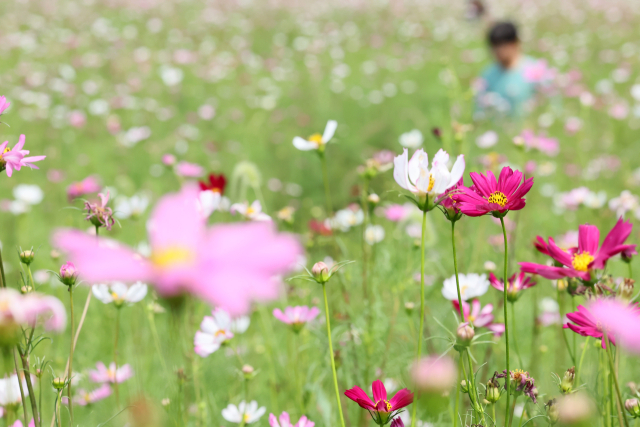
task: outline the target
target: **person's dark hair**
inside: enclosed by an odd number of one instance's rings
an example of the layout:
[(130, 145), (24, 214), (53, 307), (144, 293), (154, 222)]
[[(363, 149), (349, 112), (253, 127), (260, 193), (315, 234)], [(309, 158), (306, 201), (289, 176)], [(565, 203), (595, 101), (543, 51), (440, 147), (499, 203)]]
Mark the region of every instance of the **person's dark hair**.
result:
[(490, 45), (494, 47), (510, 43), (515, 43), (519, 41), (516, 27), (513, 23), (509, 22), (499, 22), (494, 25), (491, 29), (488, 34), (488, 41)]

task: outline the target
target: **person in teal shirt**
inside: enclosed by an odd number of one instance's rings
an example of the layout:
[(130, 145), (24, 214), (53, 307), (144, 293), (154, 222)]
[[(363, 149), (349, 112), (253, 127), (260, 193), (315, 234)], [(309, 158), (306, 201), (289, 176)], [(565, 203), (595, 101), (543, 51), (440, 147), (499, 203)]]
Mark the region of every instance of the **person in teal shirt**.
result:
[(484, 69), (476, 85), (476, 116), (482, 117), (494, 113), (500, 115), (521, 116), (527, 111), (527, 105), (534, 97), (536, 90), (536, 83), (527, 77), (527, 70), (535, 66), (536, 60), (522, 54), (521, 45), (515, 25), (509, 22), (501, 22), (494, 25), (489, 32), (488, 40), (495, 62)]

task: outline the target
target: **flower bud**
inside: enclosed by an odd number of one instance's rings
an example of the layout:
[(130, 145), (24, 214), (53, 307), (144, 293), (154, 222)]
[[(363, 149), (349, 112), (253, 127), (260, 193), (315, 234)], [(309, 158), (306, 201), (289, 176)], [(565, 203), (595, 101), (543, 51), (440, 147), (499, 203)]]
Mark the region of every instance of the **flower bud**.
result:
[(560, 390), (563, 394), (569, 394), (572, 392), (575, 378), (575, 367), (572, 367), (566, 371), (563, 377), (559, 386)]
[(486, 261), (484, 264), (484, 269), (487, 271), (495, 271), (497, 268), (496, 264), (494, 262), (490, 261)]
[(501, 395), (500, 388), (501, 387), (499, 383), (496, 379), (494, 374), (494, 377), (487, 382), (485, 392), (485, 399), (490, 403), (494, 403), (499, 400)]
[(557, 423), (559, 418), (558, 407), (556, 403), (556, 399), (550, 399), (545, 405), (548, 418), (551, 425), (553, 425)]
[(375, 205), (379, 203), (380, 202), (380, 198), (377, 194), (373, 193), (369, 195), (367, 199), (370, 204)]
[(625, 402), (625, 408), (628, 412), (633, 418), (637, 418), (640, 417), (640, 402), (637, 398), (633, 398), (631, 399), (627, 399)]
[(405, 302), (404, 306), (407, 314), (411, 314), (412, 312), (415, 308), (415, 304), (412, 302)]
[(70, 287), (74, 285), (76, 281), (78, 273), (76, 269), (74, 263), (68, 262), (61, 266), (59, 276), (62, 283)]
[(35, 252), (32, 250), (26, 250), (21, 252), (20, 252), (19, 256), (20, 260), (20, 262), (28, 266), (29, 265), (33, 262), (35, 256)]
[(319, 283), (326, 283), (329, 279), (331, 275), (328, 266), (323, 262), (317, 262), (312, 268), (312, 273), (315, 279)]
[(61, 390), (65, 387), (66, 383), (66, 381), (62, 378), (57, 377), (59, 378), (54, 378), (52, 381), (52, 386), (57, 390)]
[(432, 133), (437, 139), (441, 139), (442, 137), (442, 130), (438, 127), (433, 127), (431, 131), (432, 131)]
[(461, 389), (463, 393), (468, 393), (469, 389), (466, 380), (461, 380), (460, 385)]
[(26, 294), (32, 292), (33, 290), (33, 288), (31, 286), (27, 285), (26, 286), (22, 286), (20, 289), (20, 291), (22, 294)]
[(470, 326), (468, 322), (464, 322), (466, 323), (462, 323), (458, 326), (457, 333), (457, 344), (463, 346), (468, 346), (475, 335), (474, 329)]
[(635, 281), (632, 279), (625, 278), (623, 282), (620, 286), (618, 292), (618, 298), (625, 302), (629, 302), (633, 296), (634, 286)]
[(245, 379), (248, 380), (252, 379), (257, 373), (254, 368), (250, 365), (244, 365), (241, 370), (242, 373)]

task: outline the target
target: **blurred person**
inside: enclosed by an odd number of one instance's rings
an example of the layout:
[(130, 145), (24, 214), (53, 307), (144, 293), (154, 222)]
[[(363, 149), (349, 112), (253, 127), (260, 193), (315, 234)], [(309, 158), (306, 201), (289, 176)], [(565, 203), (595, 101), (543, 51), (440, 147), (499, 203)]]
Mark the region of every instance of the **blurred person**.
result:
[(533, 59), (523, 54), (521, 45), (516, 26), (510, 22), (500, 22), (493, 25), (488, 34), (488, 42), (495, 61), (484, 69), (476, 85), (477, 94), (476, 101), (478, 113), (485, 113), (488, 109), (493, 109), (500, 113), (513, 116), (519, 116), (524, 112), (527, 102), (531, 100), (535, 93), (536, 83), (527, 77), (528, 72), (536, 63)]

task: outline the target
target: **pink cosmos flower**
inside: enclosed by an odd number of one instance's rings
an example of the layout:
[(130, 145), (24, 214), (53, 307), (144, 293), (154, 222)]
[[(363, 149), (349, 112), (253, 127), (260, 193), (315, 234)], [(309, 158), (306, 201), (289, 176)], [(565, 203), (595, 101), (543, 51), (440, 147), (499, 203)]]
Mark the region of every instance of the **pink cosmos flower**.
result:
[(92, 193), (96, 193), (100, 191), (102, 187), (99, 183), (97, 178), (93, 176), (90, 176), (79, 182), (75, 182), (70, 185), (67, 189), (67, 196), (70, 201), (76, 198)]
[(104, 384), (96, 389), (92, 391), (88, 392), (83, 389), (79, 389), (76, 395), (73, 400), (75, 404), (82, 406), (86, 406), (109, 397), (113, 393), (111, 388), (108, 384)]
[(197, 164), (184, 161), (180, 161), (176, 166), (175, 170), (177, 175), (184, 177), (201, 177), (204, 173), (204, 168)]
[(0, 96), (0, 116), (11, 104), (11, 103), (7, 101), (5, 96)]
[(8, 147), (8, 141), (6, 141), (0, 145), (0, 171), (5, 170), (6, 168), (7, 176), (11, 177), (14, 170), (20, 170), (23, 165), (33, 169), (40, 169), (31, 163), (40, 161), (46, 158), (46, 156), (37, 156), (25, 157), (31, 152), (22, 149), (25, 143), (25, 134), (20, 134), (19, 141), (12, 149)]
[(538, 274), (548, 279), (558, 279), (564, 277), (576, 277), (587, 281), (591, 280), (591, 270), (604, 268), (608, 259), (625, 251), (629, 253), (635, 251), (636, 244), (626, 245), (624, 243), (631, 233), (633, 227), (631, 223), (620, 218), (605, 238), (601, 246), (599, 242), (600, 232), (596, 226), (586, 224), (579, 226), (578, 248), (571, 248), (566, 251), (557, 246), (552, 238), (548, 238), (548, 244), (538, 235), (536, 247), (540, 252), (547, 254), (564, 267), (558, 267), (526, 262), (520, 262), (522, 272)]
[(72, 126), (76, 128), (82, 128), (86, 123), (86, 117), (85, 113), (79, 110), (74, 110), (69, 113), (68, 117), (69, 123)]
[(38, 318), (46, 319), (44, 325), (46, 330), (51, 330), (60, 331), (64, 330), (66, 323), (66, 311), (62, 303), (56, 298), (52, 296), (45, 296), (34, 292), (23, 295), (19, 292), (11, 288), (0, 289), (0, 330), (5, 331), (17, 330), (17, 326), (30, 326), (35, 324)]
[(306, 323), (312, 321), (319, 315), (320, 311), (317, 307), (298, 306), (292, 307), (290, 306), (285, 308), (284, 314), (279, 308), (274, 309), (273, 312), (274, 317), (284, 323), (291, 325), (298, 330), (302, 328)]
[(442, 357), (436, 356), (429, 356), (421, 359), (411, 367), (411, 375), (417, 386), (420, 390), (429, 393), (436, 393), (441, 394), (446, 392), (455, 386), (458, 376), (456, 365), (452, 358), (446, 356)]
[[(520, 273), (514, 274), (508, 279), (507, 299), (511, 302), (515, 302), (519, 297), (521, 291), (532, 287), (537, 284), (530, 277), (526, 277), (525, 272), (521, 271)], [(504, 292), (504, 281), (497, 278), (491, 271), (489, 278), (490, 283), (493, 287), (501, 292)]]
[(109, 200), (109, 192), (105, 195), (99, 192), (100, 203), (85, 201), (85, 208), (87, 212), (85, 219), (91, 222), (95, 227), (104, 227), (108, 230), (110, 230), (115, 221), (113, 217), (113, 212), (111, 208), (106, 206)]
[(536, 149), (549, 156), (556, 156), (559, 152), (559, 143), (557, 139), (551, 138), (541, 135), (537, 135), (531, 130), (525, 128), (519, 136), (525, 147), (532, 149)]
[(629, 304), (613, 299), (598, 299), (589, 306), (589, 310), (594, 318), (598, 319), (602, 328), (606, 329), (609, 339), (614, 335), (622, 346), (637, 354), (640, 354), (640, 309), (637, 304)]
[(176, 158), (174, 155), (170, 154), (164, 154), (162, 157), (162, 163), (167, 166), (171, 166), (175, 164), (176, 162)]
[(269, 418), (269, 425), (272, 427), (314, 427), (315, 423), (308, 420), (306, 416), (301, 416), (299, 420), (295, 425), (290, 422), (290, 417), (287, 412), (283, 412), (278, 418), (272, 413), (270, 413)]
[(384, 214), (386, 218), (390, 221), (395, 222), (399, 222), (406, 218), (409, 212), (406, 206), (398, 204), (393, 204), (384, 208)]
[(392, 399), (388, 399), (386, 388), (381, 380), (377, 380), (372, 383), (373, 401), (360, 387), (356, 386), (344, 392), (347, 397), (357, 403), (362, 408), (368, 410), (375, 422), (380, 425), (384, 424), (391, 418), (395, 417), (399, 411), (413, 402), (413, 393), (406, 388), (399, 390)]
[[(471, 305), (465, 301), (462, 302), (464, 318), (464, 321), (470, 323), (475, 328), (486, 328), (493, 332), (495, 336), (501, 336), (505, 330), (505, 325), (500, 323), (493, 323), (494, 317), (492, 313), (493, 308), (493, 304), (486, 304), (483, 309), (478, 299), (473, 299)], [(457, 314), (460, 310), (458, 300), (453, 300), (452, 302)]]
[(272, 300), (279, 296), (280, 282), (274, 276), (287, 273), (302, 251), (300, 245), (292, 236), (275, 232), (272, 222), (258, 222), (217, 225), (208, 229), (197, 207), (198, 188), (194, 186), (185, 186), (181, 192), (164, 196), (155, 207), (149, 223), (149, 236), (151, 255), (147, 260), (130, 249), (108, 240), (96, 238), (76, 230), (60, 230), (54, 236), (55, 245), (69, 254), (69, 258), (79, 267), (88, 283), (98, 283), (106, 281), (140, 282), (153, 284), (161, 296), (168, 297), (191, 293), (216, 306), (220, 306), (232, 315), (247, 313), (252, 301)]
[(393, 419), (393, 420), (390, 427), (405, 427), (403, 422), (401, 418), (399, 417), (397, 417)]
[[(23, 424), (21, 420), (16, 420), (12, 426), (13, 427), (23, 427)], [(28, 427), (35, 427), (35, 423), (33, 418), (32, 418), (28, 425)]]
[(242, 333), (246, 331), (250, 325), (250, 321), (249, 317), (244, 316), (233, 318), (225, 311), (219, 308), (212, 310), (212, 316), (205, 316), (201, 323), (200, 330), (196, 332), (194, 339), (194, 352), (202, 357), (206, 357), (218, 350), (221, 346), (234, 337), (234, 333)]
[(533, 178), (526, 179), (520, 171), (514, 171), (509, 167), (504, 167), (497, 180), (492, 171), (487, 171), (485, 175), (473, 172), (469, 174), (474, 184), (470, 189), (464, 186), (460, 187), (461, 193), (453, 197), (459, 202), (459, 209), (463, 214), (474, 217), (491, 213), (502, 216), (511, 210), (519, 210), (525, 207), (526, 203), (524, 197), (533, 186)]
[(554, 77), (555, 73), (554, 69), (548, 67), (547, 60), (541, 59), (525, 66), (523, 73), (524, 79), (530, 82), (536, 83), (540, 83), (545, 81), (550, 80)]
[(127, 380), (133, 376), (133, 371), (128, 363), (117, 368), (115, 362), (111, 362), (108, 369), (103, 362), (98, 362), (96, 365), (96, 370), (89, 370), (89, 376), (92, 381), (98, 383), (121, 383)]

